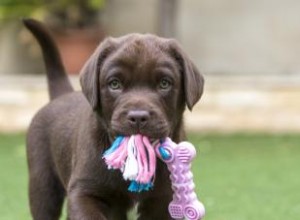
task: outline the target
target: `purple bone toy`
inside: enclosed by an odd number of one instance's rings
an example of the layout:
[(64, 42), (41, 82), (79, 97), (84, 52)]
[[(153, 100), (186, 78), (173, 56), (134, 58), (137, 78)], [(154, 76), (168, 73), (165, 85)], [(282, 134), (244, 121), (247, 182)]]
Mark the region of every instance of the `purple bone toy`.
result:
[(170, 138), (167, 138), (160, 146), (156, 148), (157, 155), (166, 163), (168, 168), (170, 172), (170, 177), (174, 194), (173, 195), (173, 199), (169, 205), (169, 212), (172, 218), (177, 219), (181, 219), (185, 217), (190, 220), (197, 220), (202, 219), (205, 214), (205, 209), (203, 205), (197, 198), (197, 196), (194, 190), (195, 185), (193, 181), (193, 175), (191, 171), (191, 160), (196, 156), (196, 151), (194, 146), (188, 142), (182, 142), (178, 144), (174, 143)]

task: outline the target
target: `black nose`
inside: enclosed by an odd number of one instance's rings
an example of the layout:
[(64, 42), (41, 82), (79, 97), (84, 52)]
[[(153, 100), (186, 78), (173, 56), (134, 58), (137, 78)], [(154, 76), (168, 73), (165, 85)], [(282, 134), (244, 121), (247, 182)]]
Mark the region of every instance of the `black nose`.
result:
[(142, 110), (130, 110), (127, 115), (127, 119), (128, 121), (132, 126), (141, 127), (145, 126), (148, 122), (150, 118), (150, 113), (148, 111)]

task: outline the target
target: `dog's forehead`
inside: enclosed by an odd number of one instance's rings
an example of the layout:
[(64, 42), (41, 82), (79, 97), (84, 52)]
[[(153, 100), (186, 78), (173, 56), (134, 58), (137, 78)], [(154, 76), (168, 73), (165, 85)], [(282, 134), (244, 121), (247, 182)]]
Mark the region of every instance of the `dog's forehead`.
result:
[(169, 40), (167, 39), (158, 37), (154, 35), (148, 34), (131, 34), (120, 38), (116, 38), (115, 41), (118, 45), (116, 50), (107, 61), (112, 65), (110, 66), (120, 65), (129, 67), (134, 68), (148, 68), (146, 69), (154, 68), (159, 65), (165, 65), (172, 66), (176, 65), (174, 60), (169, 52)]
[(122, 47), (121, 52), (125, 55), (131, 56), (135, 56), (140, 59), (146, 58), (148, 59), (152, 59), (159, 58), (162, 54), (167, 52), (168, 48), (167, 41), (162, 38), (160, 38), (156, 36), (147, 34), (148, 35), (135, 34), (131, 35), (124, 39), (122, 43)]

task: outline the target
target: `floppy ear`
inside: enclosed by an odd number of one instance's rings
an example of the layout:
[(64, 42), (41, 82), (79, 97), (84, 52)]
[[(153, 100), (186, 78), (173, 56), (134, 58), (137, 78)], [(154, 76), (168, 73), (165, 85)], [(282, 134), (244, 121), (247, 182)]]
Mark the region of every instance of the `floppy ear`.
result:
[(104, 61), (113, 50), (114, 46), (113, 41), (111, 38), (109, 38), (105, 40), (99, 45), (91, 56), (84, 65), (81, 71), (80, 72), (80, 82), (82, 89), (82, 91), (94, 110), (101, 110), (100, 89), (99, 75), (100, 73), (101, 67)]
[(170, 46), (171, 52), (174, 57), (179, 64), (181, 68), (181, 73), (182, 73), (185, 98), (186, 103), (189, 110), (192, 110), (193, 106), (198, 102), (201, 97), (203, 93), (204, 83), (204, 79), (197, 68), (190, 59), (181, 48), (177, 42), (176, 40), (170, 40)]

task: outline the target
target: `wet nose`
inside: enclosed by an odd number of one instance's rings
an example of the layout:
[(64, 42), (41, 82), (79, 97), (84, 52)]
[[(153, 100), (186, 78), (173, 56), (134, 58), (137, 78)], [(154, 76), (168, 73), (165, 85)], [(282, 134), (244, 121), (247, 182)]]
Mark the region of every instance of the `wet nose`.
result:
[(142, 110), (130, 110), (127, 115), (127, 119), (129, 123), (133, 126), (140, 127), (145, 126), (148, 122), (150, 118), (150, 113), (148, 111)]

